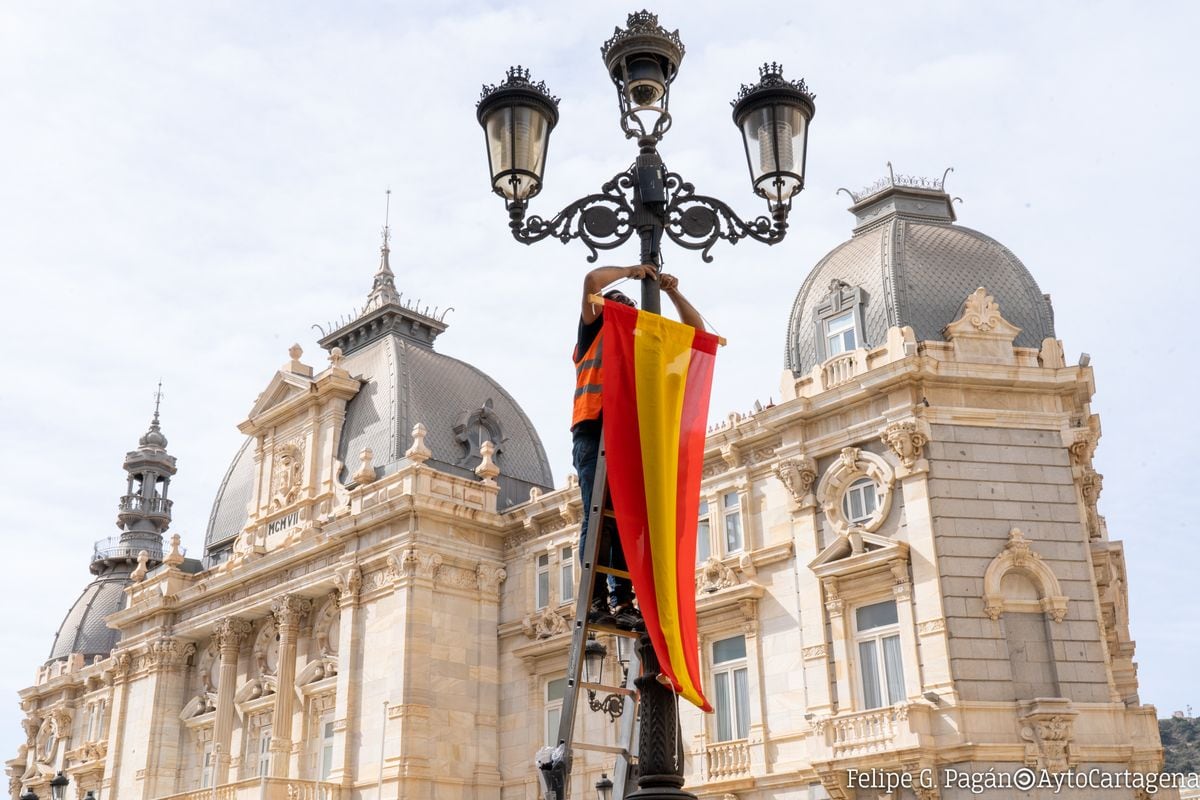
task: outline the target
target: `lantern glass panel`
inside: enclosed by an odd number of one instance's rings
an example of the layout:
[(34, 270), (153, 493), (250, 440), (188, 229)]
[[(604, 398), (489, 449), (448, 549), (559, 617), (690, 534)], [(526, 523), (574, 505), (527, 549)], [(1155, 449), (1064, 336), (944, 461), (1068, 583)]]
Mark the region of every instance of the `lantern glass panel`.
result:
[(525, 200), (535, 194), (539, 188), (544, 168), (549, 127), (545, 115), (533, 106), (523, 105), (511, 105), (498, 108), (488, 115), (486, 122), (487, 141), (494, 188), (510, 200)]
[(782, 104), (770, 104), (748, 112), (742, 123), (743, 133), (755, 191), (765, 196), (773, 204), (786, 203), (801, 187), (803, 183), (807, 118), (798, 107)]

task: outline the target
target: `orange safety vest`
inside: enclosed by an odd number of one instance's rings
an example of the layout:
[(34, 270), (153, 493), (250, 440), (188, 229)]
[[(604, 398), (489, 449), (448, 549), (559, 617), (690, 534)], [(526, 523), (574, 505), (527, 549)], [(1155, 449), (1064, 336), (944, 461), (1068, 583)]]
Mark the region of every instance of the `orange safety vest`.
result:
[(576, 365), (576, 385), (575, 389), (572, 422), (572, 428), (583, 421), (600, 419), (602, 407), (601, 394), (601, 365), (603, 332), (599, 331), (587, 350), (581, 357), (576, 346), (573, 358)]

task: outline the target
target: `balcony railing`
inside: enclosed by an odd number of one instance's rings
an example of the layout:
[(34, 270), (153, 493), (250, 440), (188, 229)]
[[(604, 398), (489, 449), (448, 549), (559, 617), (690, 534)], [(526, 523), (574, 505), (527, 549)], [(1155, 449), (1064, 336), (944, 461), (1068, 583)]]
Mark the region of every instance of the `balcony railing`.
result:
[(820, 758), (848, 758), (917, 746), (928, 731), (928, 707), (918, 704), (900, 704), (894, 706), (838, 715), (820, 720), (814, 726)]
[(748, 744), (746, 740), (723, 742), (707, 745), (705, 755), (705, 768), (707, 781), (716, 781), (744, 777), (750, 775), (750, 756)]
[(161, 544), (153, 545), (135, 540), (128, 540), (124, 541), (119, 537), (110, 537), (97, 541), (94, 545), (92, 561), (129, 559), (134, 560), (138, 557), (139, 551), (146, 550), (151, 561), (162, 562), (163, 554)]
[(151, 515), (169, 515), (174, 501), (158, 496), (147, 498), (139, 494), (130, 494), (122, 497), (119, 502), (119, 512), (126, 513), (135, 513)]
[(254, 778), (233, 783), (225, 784), (220, 786), (198, 789), (165, 797), (159, 800), (343, 800), (342, 787), (335, 784), (287, 778)]
[(822, 384), (824, 389), (828, 390), (847, 382), (854, 377), (856, 370), (856, 352), (852, 351), (829, 359), (822, 367)]

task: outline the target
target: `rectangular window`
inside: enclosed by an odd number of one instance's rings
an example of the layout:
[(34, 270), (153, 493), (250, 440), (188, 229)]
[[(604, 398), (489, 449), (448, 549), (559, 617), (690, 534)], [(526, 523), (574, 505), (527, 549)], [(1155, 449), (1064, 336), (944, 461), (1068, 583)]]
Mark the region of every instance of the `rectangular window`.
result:
[(321, 740), (320, 738), (319, 770), (318, 775), (320, 780), (324, 781), (328, 779), (332, 771), (334, 743), (334, 724), (332, 712), (327, 712), (321, 719), (320, 726)]
[(849, 311), (824, 321), (825, 331), (826, 357), (831, 357), (835, 355), (855, 349), (857, 345), (853, 311)]
[(201, 788), (210, 788), (213, 784), (215, 763), (213, 743), (211, 740), (204, 743), (203, 747), (201, 776), (201, 780), (200, 784)]
[(697, 533), (697, 563), (700, 564), (708, 560), (712, 553), (711, 540), (711, 525), (709, 517), (709, 508), (706, 500), (700, 500), (698, 512)]
[(853, 482), (847, 489), (843, 499), (843, 511), (848, 521), (855, 523), (863, 522), (871, 518), (875, 511), (877, 504), (877, 496), (876, 485), (871, 478), (865, 477)]
[(897, 610), (895, 600), (858, 607), (855, 612), (855, 635), (859, 661), (858, 668), (864, 710), (902, 702), (905, 698), (903, 664), (900, 641)]
[(271, 728), (268, 724), (260, 729), (258, 740), (255, 777), (261, 777), (269, 775)]
[(561, 600), (565, 602), (574, 599), (575, 595), (574, 560), (572, 546), (567, 546), (562, 548), (560, 553), (561, 575), (560, 574), (561, 581), (560, 590)]
[(536, 608), (541, 609), (549, 605), (550, 599), (550, 559), (549, 554), (543, 553), (537, 557), (536, 584)]
[(562, 712), (567, 682), (565, 677), (548, 681), (545, 690), (545, 722), (544, 743), (548, 746), (556, 746), (558, 742), (558, 733)]
[(737, 492), (728, 492), (723, 497), (723, 509), (725, 540), (725, 553), (729, 554), (743, 551), (743, 538), (739, 497)]
[(744, 636), (736, 636), (714, 642), (712, 648), (713, 682), (717, 742), (747, 738), (749, 725), (749, 706), (748, 675), (746, 663), (746, 645)]

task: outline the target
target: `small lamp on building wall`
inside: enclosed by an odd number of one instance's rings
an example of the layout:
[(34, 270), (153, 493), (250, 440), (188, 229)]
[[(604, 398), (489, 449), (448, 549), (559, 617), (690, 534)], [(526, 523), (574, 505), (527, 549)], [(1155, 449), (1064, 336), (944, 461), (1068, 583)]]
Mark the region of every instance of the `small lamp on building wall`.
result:
[(69, 781), (62, 771), (58, 771), (55, 777), (49, 783), (52, 800), (65, 800), (67, 786), (69, 785)]
[(597, 800), (611, 800), (613, 791), (613, 784), (606, 774), (602, 774), (600, 780), (596, 782), (595, 787)]
[(38, 795), (31, 789), (27, 787), (26, 791), (19, 796), (19, 800), (39, 800)]

